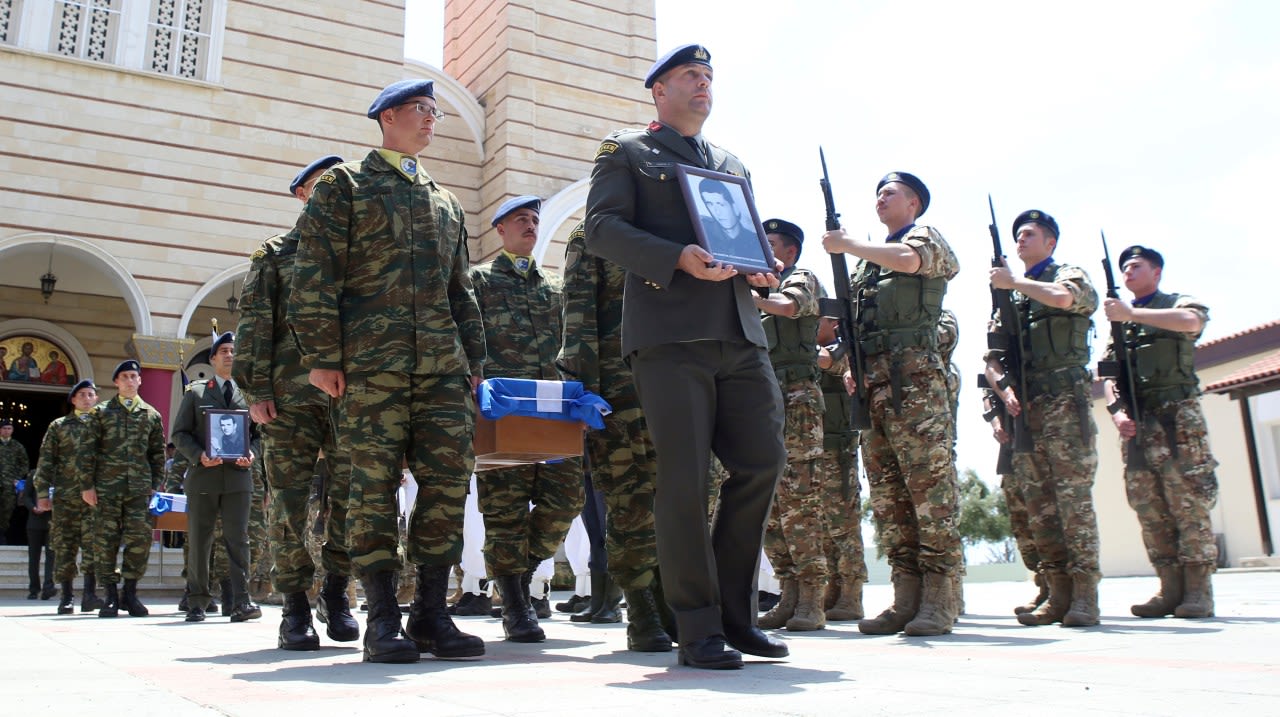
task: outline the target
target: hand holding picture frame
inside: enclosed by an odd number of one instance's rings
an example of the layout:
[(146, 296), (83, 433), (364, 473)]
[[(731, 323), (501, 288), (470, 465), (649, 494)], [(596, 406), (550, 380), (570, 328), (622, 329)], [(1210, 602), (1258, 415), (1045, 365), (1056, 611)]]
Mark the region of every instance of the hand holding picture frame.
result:
[(677, 165), (676, 171), (699, 245), (713, 255), (716, 261), (732, 266), (743, 274), (776, 273), (775, 260), (756, 209), (747, 178), (685, 165)]
[(248, 410), (206, 409), (205, 454), (211, 458), (220, 458), (231, 461), (250, 457)]

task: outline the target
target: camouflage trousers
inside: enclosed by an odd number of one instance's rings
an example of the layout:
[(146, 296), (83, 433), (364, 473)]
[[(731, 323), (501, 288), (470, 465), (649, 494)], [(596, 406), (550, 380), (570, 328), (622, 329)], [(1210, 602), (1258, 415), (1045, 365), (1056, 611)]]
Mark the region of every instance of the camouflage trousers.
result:
[(1033, 444), (1033, 452), (1013, 454), (1014, 472), (1025, 502), (1031, 531), (1042, 571), (1100, 576), (1098, 557), (1098, 529), (1092, 494), (1098, 460), (1095, 444), (1097, 429), (1088, 407), (1088, 384), (1081, 382), (1071, 390), (1039, 396), (1023, 404)]
[(1024, 492), (1016, 476), (1011, 474), (1001, 476), (1001, 488), (1005, 498), (1009, 515), (1010, 527), (1016, 546), (1025, 567), (1032, 572), (1038, 572), (1040, 559), (1030, 527), (1030, 518), (1023, 494)]
[(824, 542), (828, 534), (826, 511), (824, 507), (823, 473), (817, 468), (822, 455), (824, 402), (821, 390), (816, 381), (788, 383), (783, 389), (784, 403), (784, 441), (787, 451), (788, 463), (777, 486), (766, 528), (763, 547), (778, 579), (795, 578), (802, 582), (824, 582), (828, 573)]
[(845, 445), (825, 449), (818, 465), (821, 476), (823, 508), (826, 516), (826, 531), (823, 542), (830, 578), (834, 580), (866, 582), (868, 577), (861, 526), (861, 507), (860, 484), (856, 468), (856, 436), (849, 436)]
[[(209, 581), (210, 587), (230, 576), (230, 562), (224, 541), (221, 517), (217, 516), (211, 536), (212, 545), (209, 563)], [(188, 575), (187, 566), (190, 560), (190, 552), (191, 542), (189, 532), (182, 546), (183, 556), (183, 568), (180, 574), (184, 579)]]
[(605, 545), (609, 573), (624, 590), (642, 589), (650, 585), (657, 566), (656, 539), (654, 519), (655, 456), (639, 406), (620, 409), (616, 405), (614, 412), (605, 417), (605, 428), (598, 431), (589, 431), (586, 436), (586, 451), (594, 489), (602, 494), (606, 510), (605, 523)]
[(1154, 566), (1185, 564), (1214, 564), (1218, 556), (1211, 525), (1210, 510), (1217, 502), (1218, 486), (1215, 469), (1218, 464), (1210, 452), (1205, 422), (1198, 398), (1190, 398), (1145, 411), (1140, 435), (1146, 467), (1129, 469), (1129, 441), (1123, 441), (1122, 451), (1126, 465), (1125, 480), (1128, 502), (1137, 514), (1149, 559)]
[(247, 527), (249, 539), (250, 557), (249, 579), (269, 577), (271, 565), (269, 538), (267, 524), (267, 508), (268, 494), (265, 477), (264, 453), (259, 442), (255, 442), (254, 450), (255, 458), (251, 466), (251, 476), (253, 484)]
[[(136, 490), (123, 485), (100, 487), (96, 488), (98, 502), (92, 522), (94, 527), (93, 556), (94, 572), (101, 583), (119, 583), (121, 579), (139, 579), (145, 575), (151, 549), (154, 519), (149, 512), (149, 490)], [(122, 570), (117, 570), (117, 555), (123, 545)]]
[[(319, 564), (325, 571), (341, 575), (351, 575), (351, 564), (346, 549), (347, 498), (350, 476), (349, 465), (338, 457), (327, 406), (278, 406), (276, 419), (262, 426), (266, 475), (271, 491), (269, 534), (272, 561), (271, 574), (273, 587), (283, 595), (311, 588)], [(330, 471), (327, 479), (328, 513), (321, 536), (317, 539), (312, 528), (315, 524), (310, 501), (317, 460), (322, 448)], [(316, 543), (318, 550), (314, 555), (309, 549), (309, 543)], [(315, 496), (315, 512), (319, 512), (319, 496)]]
[(0, 479), (0, 539), (2, 539), (10, 526), (11, 517), (17, 506), (17, 499), (14, 482), (7, 479)]
[(461, 558), (464, 506), (470, 476), (474, 467), (473, 439), (475, 420), (475, 398), (466, 375), (347, 374), (347, 387), (339, 408), (338, 450), (350, 459), (350, 488), (347, 519), (347, 535), (352, 568), (360, 577), (402, 568), (398, 555), (396, 494), (402, 475), (402, 465), (406, 460), (419, 489), (408, 529), (408, 560), (415, 565), (454, 565)]
[(50, 544), (54, 552), (55, 560), (54, 578), (56, 582), (72, 581), (77, 575), (77, 553), (82, 554), (81, 561), (83, 573), (94, 573), (92, 553), (94, 511), (92, 507), (84, 503), (78, 492), (68, 490), (68, 497), (56, 497), (53, 501), (50, 524)]
[(582, 511), (584, 496), (582, 462), (574, 458), (550, 464), (539, 464), (484, 471), (477, 474), (478, 506), (484, 518), (485, 536), (484, 556), (488, 575), (494, 577), (521, 574), (553, 556), (567, 534), (572, 521)]
[(868, 476), (870, 498), (880, 536), (880, 543), (892, 568), (915, 574), (935, 572), (951, 575), (962, 565), (962, 549), (957, 528), (958, 482), (951, 446), (952, 422), (945, 371), (927, 368), (902, 376), (901, 409), (896, 411), (889, 383), (872, 384), (870, 392), (871, 429), (861, 432), (861, 448)]

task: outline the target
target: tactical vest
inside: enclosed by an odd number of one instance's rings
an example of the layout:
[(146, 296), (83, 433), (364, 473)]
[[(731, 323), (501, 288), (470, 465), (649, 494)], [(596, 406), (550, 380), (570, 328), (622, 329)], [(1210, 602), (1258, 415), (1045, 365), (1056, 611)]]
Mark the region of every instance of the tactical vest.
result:
[(829, 450), (848, 444), (854, 431), (851, 425), (851, 398), (846, 389), (842, 377), (822, 371), (819, 381), (825, 402), (825, 409), (823, 425), (824, 431), (824, 449)]
[[(1018, 312), (1023, 324), (1024, 347), (1023, 358), (1028, 377), (1069, 368), (1084, 368), (1088, 363), (1090, 358), (1089, 333), (1093, 324), (1089, 317), (1052, 307), (1021, 295), (1018, 302)], [(1048, 276), (1050, 282), (1056, 275), (1061, 266), (1053, 262), (1040, 276)]]
[[(1181, 333), (1130, 322), (1125, 324), (1126, 342), (1134, 353), (1135, 363), (1135, 389), (1143, 406), (1152, 406), (1167, 402), (1183, 400), (1198, 395), (1198, 379), (1194, 369), (1194, 340)], [(1145, 308), (1173, 308), (1179, 295), (1158, 293)]]
[[(762, 313), (762, 322), (767, 342), (770, 360), (780, 385), (801, 381), (812, 381), (818, 377), (817, 358), (817, 345), (818, 316), (791, 318)], [(774, 295), (781, 293), (773, 290)]]
[(917, 275), (894, 272), (881, 273), (878, 282), (870, 285), (865, 267), (861, 283), (864, 296), (858, 330), (862, 350), (865, 356), (874, 356), (894, 349), (909, 348), (937, 349), (937, 328), (948, 281), (943, 277), (926, 278)]

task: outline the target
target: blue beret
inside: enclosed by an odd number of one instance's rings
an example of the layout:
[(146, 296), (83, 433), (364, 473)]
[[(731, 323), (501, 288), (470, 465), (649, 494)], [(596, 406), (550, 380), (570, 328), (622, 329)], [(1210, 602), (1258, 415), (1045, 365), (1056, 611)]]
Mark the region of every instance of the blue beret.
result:
[(113, 381), (118, 377), (120, 373), (127, 371), (141, 372), (141, 368), (139, 362), (133, 359), (129, 359), (119, 363), (113, 371), (112, 379)]
[(709, 52), (703, 46), (696, 44), (688, 44), (673, 49), (657, 60), (651, 67), (645, 78), (645, 88), (651, 88), (660, 77), (669, 70), (678, 66), (691, 63), (703, 64), (711, 68)]
[(334, 155), (328, 155), (315, 160), (302, 169), (295, 177), (289, 186), (289, 193), (294, 194), (298, 188), (302, 186), (310, 175), (318, 171), (326, 169), (336, 164), (344, 161), (340, 156)]
[(1127, 261), (1133, 258), (1144, 258), (1157, 268), (1163, 268), (1164, 262), (1162, 255), (1155, 250), (1138, 245), (1134, 245), (1123, 250), (1120, 254), (1118, 260), (1118, 266), (1122, 272)]
[(1060, 236), (1058, 224), (1054, 218), (1043, 211), (1037, 210), (1027, 210), (1018, 215), (1013, 224), (1013, 233), (1015, 238), (1020, 227), (1028, 223), (1036, 223), (1049, 230), (1055, 239)]
[(368, 110), (367, 117), (376, 120), (382, 111), (406, 103), (410, 98), (422, 96), (434, 98), (432, 80), (409, 79), (395, 82), (383, 89)]
[(795, 224), (782, 219), (769, 219), (763, 223), (766, 233), (776, 233), (791, 236), (797, 243), (802, 245), (804, 240), (803, 231)]
[(876, 188), (877, 194), (885, 184), (892, 182), (902, 183), (912, 189), (915, 194), (919, 197), (921, 205), (917, 218), (926, 212), (930, 203), (930, 194), (924, 183), (917, 176), (903, 172), (890, 172), (881, 179)]
[(216, 354), (221, 345), (233, 342), (235, 337), (233, 332), (228, 331), (223, 333), (214, 340), (209, 351), (211, 357)]
[(515, 197), (504, 202), (500, 205), (491, 222), (491, 226), (495, 226), (509, 214), (521, 208), (530, 207), (536, 212), (540, 212), (541, 203), (541, 199), (534, 195), (524, 195)]
[(91, 379), (82, 379), (74, 385), (67, 395), (67, 402), (71, 403), (77, 393), (81, 390), (87, 388), (93, 388), (96, 392), (96, 387), (94, 383)]

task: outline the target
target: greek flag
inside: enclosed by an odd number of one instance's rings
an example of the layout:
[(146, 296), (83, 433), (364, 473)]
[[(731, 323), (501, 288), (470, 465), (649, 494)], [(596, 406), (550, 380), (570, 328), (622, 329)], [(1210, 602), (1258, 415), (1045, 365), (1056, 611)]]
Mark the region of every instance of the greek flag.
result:
[(480, 412), (486, 419), (495, 420), (507, 415), (517, 415), (571, 421), (580, 421), (594, 429), (604, 428), (603, 417), (613, 411), (608, 403), (598, 395), (584, 390), (582, 382), (495, 378), (482, 381), (478, 393)]

